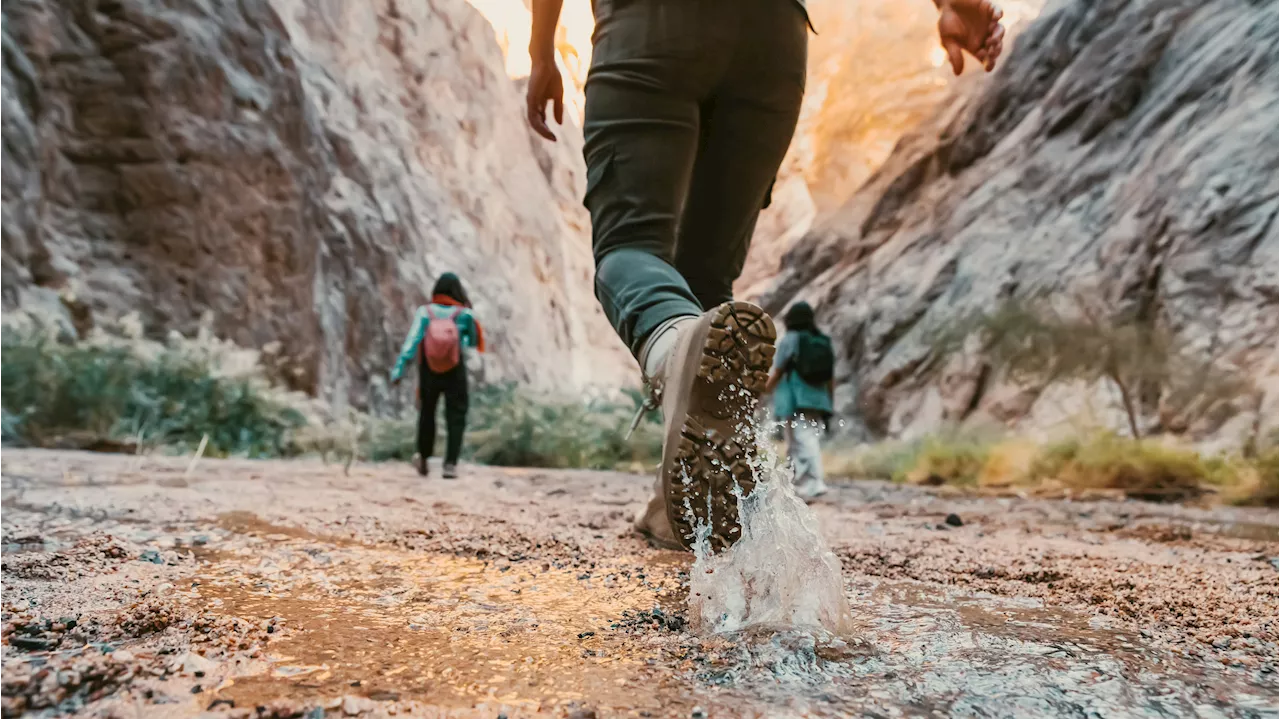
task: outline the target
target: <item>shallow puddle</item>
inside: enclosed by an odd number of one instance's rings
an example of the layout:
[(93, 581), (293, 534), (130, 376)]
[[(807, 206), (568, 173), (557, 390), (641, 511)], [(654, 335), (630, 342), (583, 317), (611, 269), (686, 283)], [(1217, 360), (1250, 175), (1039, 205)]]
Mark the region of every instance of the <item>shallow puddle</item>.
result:
[(199, 595), (227, 615), (259, 619), (282, 617), (289, 633), (273, 645), (268, 668), (256, 675), (233, 678), (216, 695), (250, 706), (284, 695), (300, 698), (355, 694), (384, 699), (416, 700), (448, 706), (469, 707), (480, 701), (530, 708), (583, 703), (609, 708), (658, 711), (691, 704), (679, 696), (680, 686), (658, 668), (660, 656), (646, 645), (645, 637), (613, 631), (629, 615), (650, 611), (662, 601), (661, 591), (621, 568), (559, 568), (539, 562), (494, 563), (448, 555), (419, 555), (374, 549), (304, 546), (272, 541), (269, 551), (259, 554), (256, 547), (220, 555), (200, 577)]
[(618, 557), (616, 564), (576, 567), (537, 560), (495, 561), (326, 542), (242, 516), (221, 525), (242, 532), (202, 558), (197, 600), (219, 612), (247, 618), (283, 617), (286, 631), (264, 663), (224, 683), (214, 695), (248, 707), (280, 696), (321, 700), (352, 693), (378, 700), (414, 700), (445, 707), (504, 706), (512, 717), (539, 710), (591, 705), (603, 716), (692, 716), (696, 707), (711, 716), (1063, 716), (1276, 716), (1274, 690), (1145, 647), (1141, 638), (1071, 612), (1042, 608), (1034, 601), (954, 594), (927, 585), (860, 580), (846, 585), (854, 626), (845, 638), (765, 625), (737, 634), (696, 638), (678, 624), (687, 604), (683, 588), (690, 558), (666, 553)]
[(1109, 628), (1103, 623), (1069, 611), (1040, 608), (1035, 601), (960, 595), (917, 584), (880, 584), (861, 594), (854, 602), (860, 633), (874, 638), (877, 653), (857, 666), (856, 673), (880, 706), (932, 708), (948, 716), (1274, 716), (1277, 710), (1272, 688), (1252, 685), (1220, 672), (1212, 673), (1167, 653), (1146, 648), (1141, 637)]

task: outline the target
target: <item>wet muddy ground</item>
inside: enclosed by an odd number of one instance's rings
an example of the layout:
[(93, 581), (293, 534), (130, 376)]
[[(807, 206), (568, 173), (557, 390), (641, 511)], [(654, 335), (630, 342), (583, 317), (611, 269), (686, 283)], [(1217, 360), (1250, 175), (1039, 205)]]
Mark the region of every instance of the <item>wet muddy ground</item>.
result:
[(691, 556), (651, 549), (629, 532), (629, 518), (645, 499), (649, 479), (612, 473), (468, 468), (461, 480), (422, 479), (402, 464), (352, 468), (350, 476), (316, 462), (202, 461), (188, 474), (187, 460), (10, 450), (3, 453), (3, 716), (68, 713), (125, 717), (253, 716), (610, 717), (972, 716), (976, 717), (1277, 716), (1277, 532), (1275, 511), (956, 496), (871, 482), (840, 486), (813, 508), (841, 565), (856, 627), (843, 641), (783, 629), (730, 637), (699, 637), (688, 627), (686, 588)]

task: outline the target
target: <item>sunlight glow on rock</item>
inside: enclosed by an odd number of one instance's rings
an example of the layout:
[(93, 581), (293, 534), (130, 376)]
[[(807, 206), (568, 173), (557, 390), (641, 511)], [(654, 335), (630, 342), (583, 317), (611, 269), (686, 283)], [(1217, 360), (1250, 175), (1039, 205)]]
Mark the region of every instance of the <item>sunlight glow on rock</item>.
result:
[[(572, 116), (580, 125), (583, 111), (583, 91), (591, 59), (591, 38), (594, 22), (589, 0), (565, 0), (556, 37), (557, 61), (565, 83), (566, 103)], [(531, 34), (531, 12), (523, 0), (468, 0), (493, 26), (498, 43), (504, 54), (508, 75), (513, 78), (527, 77), (531, 71), (531, 62), (528, 50)]]

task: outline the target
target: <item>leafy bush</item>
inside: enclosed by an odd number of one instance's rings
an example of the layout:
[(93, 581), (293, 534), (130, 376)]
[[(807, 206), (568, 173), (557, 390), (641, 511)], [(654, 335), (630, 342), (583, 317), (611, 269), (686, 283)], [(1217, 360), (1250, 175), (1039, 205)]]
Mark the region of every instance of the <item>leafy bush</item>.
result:
[(853, 446), (836, 444), (825, 449), (823, 455), (823, 463), (827, 476), (835, 478), (891, 480), (900, 473), (911, 466), (919, 452), (919, 443), (892, 441), (886, 441), (873, 444)]
[(629, 440), (624, 439), (632, 417), (641, 402), (640, 393), (628, 393), (629, 403), (594, 400), (575, 402), (542, 399), (523, 392), (512, 384), (486, 386), (474, 392), (464, 452), (469, 459), (481, 464), (557, 468), (640, 469), (659, 462), (661, 450), (661, 424), (655, 413), (648, 415)]
[(1275, 506), (1280, 502), (1280, 447), (1275, 437), (1260, 450), (1223, 456), (1204, 456), (1193, 450), (1152, 440), (1134, 440), (1111, 433), (1099, 433), (1042, 445), (1019, 439), (996, 440), (982, 434), (951, 430), (935, 436), (907, 442), (885, 442), (870, 446), (829, 449), (825, 459), (830, 476), (863, 479), (886, 479), (917, 484), (991, 488), (1022, 487), (1035, 491), (1055, 488), (1076, 493), (1101, 490), (1149, 501), (1186, 501), (1214, 491), (1224, 501), (1240, 505)]
[(108, 440), (143, 440), (158, 445), (194, 447), (206, 433), (209, 438), (206, 453), (214, 456), (238, 454), (254, 457), (277, 456), (288, 452), (290, 432), (306, 422), (301, 412), (268, 396), (267, 384), (252, 377), (233, 378), (216, 374), (208, 358), (168, 348), (146, 357), (125, 344), (99, 343), (62, 344), (39, 332), (5, 328), (0, 345), (0, 361), (4, 368), (0, 398), (5, 410), (5, 438), (34, 446), (89, 446)]
[[(359, 438), (362, 458), (376, 462), (396, 460), (409, 461), (416, 452), (417, 425), (415, 420), (367, 419)], [(442, 422), (439, 429), (443, 430)]]
[(1256, 477), (1249, 491), (1234, 499), (1237, 503), (1264, 506), (1275, 506), (1280, 503), (1280, 450), (1274, 442), (1270, 447), (1259, 454), (1252, 462)]
[[(661, 459), (661, 424), (656, 414), (647, 415), (629, 441), (625, 437), (630, 421), (642, 401), (638, 392), (627, 392), (627, 402), (593, 400), (575, 402), (531, 395), (512, 384), (482, 386), (471, 391), (463, 458), (480, 464), (554, 468), (581, 468), (647, 471)], [(295, 433), (294, 442), (299, 452), (320, 454), (326, 461), (332, 456), (350, 464), (353, 447), (361, 461), (408, 461), (416, 454), (417, 418), (388, 419), (353, 414), (348, 421), (305, 427)], [(443, 449), (445, 424), (437, 421), (436, 451)]]
[(895, 481), (902, 481), (933, 486), (947, 484), (961, 486), (975, 486), (988, 457), (990, 445), (979, 441), (932, 438), (922, 443), (914, 461), (908, 469), (901, 471), (894, 477)]
[(1028, 440), (1006, 439), (993, 444), (988, 450), (986, 459), (978, 477), (977, 485), (987, 488), (1005, 488), (1024, 483), (1030, 467), (1039, 457), (1042, 450), (1041, 446)]
[(1260, 448), (1254, 443), (1247, 443), (1243, 458), (1239, 461), (1237, 471), (1232, 475), (1239, 479), (1234, 485), (1226, 489), (1226, 499), (1235, 505), (1276, 506), (1280, 503), (1280, 437), (1274, 429), (1269, 435), (1264, 446)]
[(971, 485), (976, 483), (994, 440), (987, 432), (964, 428), (948, 428), (930, 436), (906, 441), (889, 441), (852, 448), (833, 448), (824, 455), (825, 466), (830, 476), (871, 479), (879, 479), (932, 485), (947, 484)]
[(1111, 433), (1101, 433), (1087, 438), (1068, 441), (1047, 446), (1033, 463), (1027, 475), (1027, 481), (1054, 480), (1074, 490), (1102, 489), (1122, 491), (1126, 496), (1152, 501), (1178, 501), (1197, 497), (1204, 493), (1207, 485), (1223, 482), (1226, 463), (1206, 459), (1196, 452), (1150, 440), (1133, 440), (1121, 438)]

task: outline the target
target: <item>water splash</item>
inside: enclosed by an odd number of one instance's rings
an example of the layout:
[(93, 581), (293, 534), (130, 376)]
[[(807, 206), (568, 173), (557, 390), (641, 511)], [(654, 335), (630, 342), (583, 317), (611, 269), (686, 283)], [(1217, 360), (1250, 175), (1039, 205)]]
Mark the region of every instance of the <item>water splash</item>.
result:
[(852, 630), (852, 613), (844, 592), (840, 563), (825, 543), (813, 511), (794, 493), (792, 470), (782, 462), (754, 423), (743, 432), (757, 443), (758, 455), (752, 468), (757, 484), (751, 495), (739, 498), (742, 537), (730, 548), (716, 555), (710, 550), (710, 527), (700, 523), (696, 526), (695, 557), (689, 584), (690, 620), (701, 633), (724, 634), (756, 630), (810, 630), (846, 637)]

